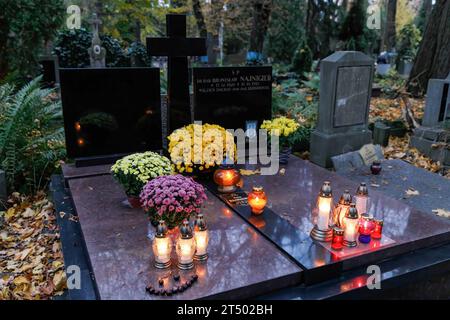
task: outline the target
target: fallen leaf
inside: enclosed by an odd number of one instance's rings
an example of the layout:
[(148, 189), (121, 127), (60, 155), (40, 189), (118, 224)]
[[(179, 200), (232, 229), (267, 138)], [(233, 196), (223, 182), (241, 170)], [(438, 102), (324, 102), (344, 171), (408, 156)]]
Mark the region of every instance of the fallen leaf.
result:
[(261, 173), (260, 169), (254, 170), (250, 170), (240, 169), (240, 172), (242, 176), (249, 176), (256, 175), (260, 175)]
[(439, 216), (445, 218), (450, 218), (450, 211), (443, 209), (437, 209), (432, 211), (434, 212), (434, 213)]
[(405, 191), (406, 195), (406, 196), (410, 197), (415, 196), (419, 196), (420, 194), (420, 192), (414, 189), (411, 188)]
[(283, 168), (282, 169), (281, 168), (279, 172), (280, 174), (280, 175), (284, 176), (286, 172), (286, 170), (287, 169)]
[(66, 288), (66, 275), (64, 271), (62, 270), (61, 270), (57, 272), (53, 278), (53, 283), (57, 291), (64, 290), (62, 289)]
[(59, 214), (60, 218), (63, 219), (65, 217), (66, 213), (61, 211)]

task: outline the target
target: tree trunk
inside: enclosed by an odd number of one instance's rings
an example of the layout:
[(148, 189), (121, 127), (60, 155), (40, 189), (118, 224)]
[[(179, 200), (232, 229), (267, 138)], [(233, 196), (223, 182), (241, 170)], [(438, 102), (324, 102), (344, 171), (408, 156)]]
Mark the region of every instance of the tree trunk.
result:
[(192, 0), (192, 4), (195, 18), (196, 18), (197, 26), (199, 31), (200, 37), (205, 38), (207, 37), (207, 29), (205, 19), (202, 10), (200, 0)]
[(249, 50), (255, 52), (262, 53), (264, 44), (265, 36), (267, 32), (269, 25), (270, 18), (273, 6), (273, 0), (253, 0), (254, 2), (253, 26), (252, 28), (250, 40), (250, 46)]
[[(397, 0), (388, 0), (387, 9), (387, 14), (385, 30), (384, 35), (384, 44), (386, 47), (386, 51), (390, 52), (395, 48), (396, 42), (396, 20), (397, 4)], [(383, 48), (380, 49), (383, 50)]]
[(425, 92), (427, 89), (429, 79), (436, 78), (444, 78), (450, 73), (450, 1), (446, 0), (437, 0), (426, 27), (423, 37), (408, 83), (408, 88), (412, 93), (419, 94)]
[(141, 22), (138, 20), (136, 20), (135, 23), (134, 34), (135, 32), (135, 40), (137, 43), (141, 43)]

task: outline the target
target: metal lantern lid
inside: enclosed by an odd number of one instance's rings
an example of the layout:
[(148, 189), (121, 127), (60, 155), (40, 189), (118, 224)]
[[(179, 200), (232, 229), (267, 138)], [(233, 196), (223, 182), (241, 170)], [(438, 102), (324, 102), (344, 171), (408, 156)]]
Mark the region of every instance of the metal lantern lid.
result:
[(253, 192), (264, 192), (264, 188), (261, 186), (256, 186), (252, 188)]
[(359, 218), (358, 211), (356, 207), (356, 204), (352, 203), (350, 206), (350, 209), (347, 211), (346, 218), (353, 219), (357, 219)]
[(332, 192), (331, 183), (329, 181), (325, 181), (323, 185), (319, 194), (320, 197), (331, 198), (332, 196)]
[(372, 216), (368, 214), (365, 214), (361, 216), (361, 219), (364, 221), (368, 221), (370, 222), (374, 220), (373, 216)]
[(338, 227), (334, 227), (333, 230), (335, 235), (338, 236), (343, 236), (344, 234), (344, 229)]
[(206, 231), (207, 229), (206, 220), (205, 222), (204, 215), (202, 214), (198, 214), (196, 220), (196, 226), (199, 232), (200, 231)]
[(166, 225), (165, 221), (161, 220), (158, 225), (156, 231), (156, 238), (165, 238), (167, 234), (168, 230), (168, 229)]
[(368, 188), (366, 184), (367, 183), (361, 183), (357, 190), (356, 194), (359, 196), (368, 196), (369, 192), (368, 193)]
[(345, 191), (341, 197), (339, 201), (339, 204), (346, 205), (350, 205), (352, 203), (353, 199), (351, 195), (349, 190), (345, 190)]
[(188, 220), (184, 220), (182, 225), (180, 229), (180, 234), (182, 239), (189, 239), (193, 238), (193, 233), (192, 228), (191, 228)]

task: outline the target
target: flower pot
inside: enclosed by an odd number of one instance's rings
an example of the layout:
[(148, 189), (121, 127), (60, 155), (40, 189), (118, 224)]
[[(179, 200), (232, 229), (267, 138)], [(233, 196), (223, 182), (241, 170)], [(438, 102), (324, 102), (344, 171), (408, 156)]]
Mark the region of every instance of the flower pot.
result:
[(290, 156), (292, 153), (292, 148), (288, 147), (283, 147), (280, 151), (279, 159), (279, 163), (282, 165), (287, 165), (289, 161)]
[(141, 208), (141, 204), (140, 199), (139, 197), (132, 196), (128, 196), (128, 202), (131, 208), (135, 209), (139, 209)]

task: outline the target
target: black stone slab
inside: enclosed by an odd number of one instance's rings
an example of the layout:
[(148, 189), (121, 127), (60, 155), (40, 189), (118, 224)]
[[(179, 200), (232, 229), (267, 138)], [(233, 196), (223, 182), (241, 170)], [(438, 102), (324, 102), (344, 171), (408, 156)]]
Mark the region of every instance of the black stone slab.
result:
[(106, 69), (60, 69), (62, 102), (63, 108), (67, 150), (69, 158), (82, 158), (115, 155), (150, 150), (162, 150), (160, 86), (159, 68), (108, 68)]
[[(390, 241), (374, 242), (374, 246), (365, 251), (353, 253), (345, 258), (335, 254), (310, 238), (309, 234), (313, 227), (311, 220), (312, 209), (315, 205), (318, 193), (324, 181), (332, 181), (335, 203), (341, 194), (347, 189), (356, 191), (359, 183), (344, 178), (310, 163), (294, 157), (285, 169), (285, 173), (272, 176), (252, 176), (244, 178), (244, 191), (250, 191), (253, 186), (260, 185), (264, 187), (269, 198), (268, 213), (257, 218), (249, 217), (249, 211), (241, 202), (226, 203), (257, 230), (291, 256), (304, 268), (305, 281), (308, 285), (338, 276), (344, 271), (363, 265), (374, 263), (403, 254), (410, 251), (450, 242), (450, 222), (409, 207), (370, 188), (371, 205), (368, 212), (385, 220), (384, 234)], [(216, 187), (209, 183), (208, 188), (221, 199), (227, 202), (217, 191)], [(246, 166), (246, 169), (255, 169), (255, 166)], [(293, 226), (286, 228), (286, 221)]]
[[(380, 175), (376, 176), (372, 175), (369, 168), (365, 166), (337, 173), (356, 182), (365, 182), (374, 189), (400, 201), (408, 205), (431, 215), (436, 215), (433, 211), (439, 209), (450, 210), (450, 180), (439, 175), (414, 166), (402, 160), (387, 160), (382, 163), (383, 170)], [(411, 188), (419, 192), (417, 196), (407, 196), (406, 191)]]
[(258, 128), (264, 120), (270, 120), (272, 116), (272, 67), (204, 67), (204, 68), (193, 68), (194, 86), (194, 119), (206, 123), (218, 124), (227, 129), (246, 129), (246, 121), (258, 121)]

